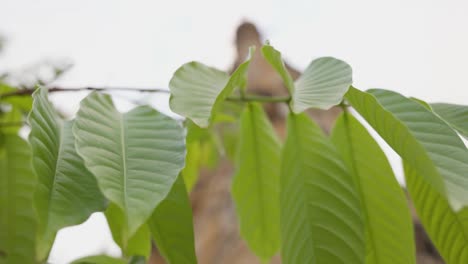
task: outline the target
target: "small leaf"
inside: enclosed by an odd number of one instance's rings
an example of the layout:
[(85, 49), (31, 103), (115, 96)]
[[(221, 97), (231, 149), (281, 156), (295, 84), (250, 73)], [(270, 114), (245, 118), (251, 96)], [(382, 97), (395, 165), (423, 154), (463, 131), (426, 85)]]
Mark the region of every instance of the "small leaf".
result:
[(281, 192), (280, 197), (281, 213), (282, 257), (284, 264), (310, 263), (325, 264), (331, 263), (363, 264), (365, 255), (364, 224), (358, 192), (346, 165), (333, 145), (316, 124), (305, 114), (296, 115), (291, 113), (288, 118), (288, 133), (282, 156), (281, 181)]
[(244, 82), (250, 62), (250, 56), (245, 62), (241, 64), (231, 76), (224, 72), (197, 62), (192, 62), (182, 65), (174, 74), (169, 85), (171, 93), (170, 104), (170, 108), (174, 112), (190, 119), (200, 127), (208, 127), (216, 111), (222, 103), (233, 91), (236, 87), (241, 87)]
[(162, 201), (148, 221), (148, 225), (155, 240), (157, 246), (161, 253), (169, 264), (197, 264), (196, 254), (195, 256), (194, 236), (191, 206), (184, 182), (183, 177), (179, 176), (166, 199)]
[(270, 64), (278, 73), (281, 77), (290, 94), (294, 94), (293, 93), (295, 89), (293, 80), (289, 73), (281, 56), (281, 53), (268, 44), (267, 44), (262, 47), (262, 53), (264, 57)]
[(454, 129), (459, 133), (466, 139), (468, 140), (468, 106), (452, 104), (440, 103), (432, 103), (431, 106), (434, 112), (438, 115), (444, 120)]
[(292, 98), (291, 104), (292, 108), (295, 113), (300, 113), (310, 108), (328, 109), (335, 105), (339, 104), (342, 100), (344, 95), (347, 91), (352, 83), (352, 69), (346, 62), (330, 57), (324, 57), (313, 60), (311, 63), (295, 83), (295, 89)]
[(122, 210), (115, 204), (111, 203), (107, 209), (105, 215), (113, 237), (113, 240), (119, 245), (123, 252), (124, 256), (143, 256), (149, 258), (151, 251), (151, 240), (149, 230), (146, 224), (142, 225), (136, 232), (133, 236), (129, 237), (125, 225), (125, 216)]
[(33, 195), (37, 181), (31, 166), (32, 157), (29, 145), (21, 137), (14, 135), (6, 135), (0, 134), (0, 263), (11, 264), (19, 263), (24, 264), (31, 264), (35, 263), (35, 250), (36, 216), (33, 206)]
[(167, 195), (184, 165), (185, 149), (183, 128), (176, 121), (147, 106), (140, 106), (123, 115), (115, 109), (110, 96), (94, 92), (85, 98), (81, 103), (73, 128), (78, 152), (85, 162), (86, 167), (94, 174), (101, 190), (107, 198), (121, 208), (125, 215), (125, 226), (128, 237), (132, 236), (148, 219), (156, 207)]
[(351, 104), (396, 152), (428, 183), (444, 197), (448, 198), (453, 209), (457, 210), (468, 204), (468, 179), (466, 175), (468, 168), (468, 151), (459, 137), (447, 124), (422, 105), (397, 93), (385, 90), (374, 89), (364, 93), (352, 87), (345, 97)]
[(279, 210), (279, 182), (280, 160), (280, 143), (276, 136), (273, 128), (260, 105), (254, 104), (248, 104), (241, 118), (240, 145), (238, 151), (237, 166), (237, 170), (232, 182), (232, 194), (240, 225), (240, 232), (252, 251), (264, 261), (270, 259), (278, 250), (280, 245)]
[(366, 264), (406, 264), (415, 263), (415, 252), (412, 222), (404, 192), (396, 179), (385, 155), (379, 146), (363, 126), (349, 113), (345, 112), (338, 119), (332, 134), (332, 140), (352, 172), (359, 191), (365, 223), (366, 235)]
[(93, 212), (105, 210), (105, 200), (98, 188), (95, 178), (84, 166), (83, 161), (76, 152), (75, 145), (75, 140), (71, 129), (74, 121), (62, 122), (55, 110), (48, 100), (47, 89), (39, 88), (34, 94), (33, 109), (29, 117), (31, 128), (29, 139), (33, 152), (33, 166), (39, 180), (38, 189), (35, 195), (35, 205), (39, 215), (38, 236), (38, 259), (43, 260), (47, 257), (58, 230), (64, 227), (83, 223)]
[(404, 168), (407, 187), (413, 201), (420, 220), (432, 241), (445, 261), (445, 263), (468, 263), (468, 206), (456, 213), (451, 207), (447, 199), (443, 196), (424, 180), (423, 176), (418, 174), (416, 170), (411, 167), (408, 163), (404, 163)]
[(100, 255), (96, 256), (92, 256), (81, 258), (72, 262), (71, 264), (127, 264), (127, 262), (125, 260), (108, 256), (103, 255)]

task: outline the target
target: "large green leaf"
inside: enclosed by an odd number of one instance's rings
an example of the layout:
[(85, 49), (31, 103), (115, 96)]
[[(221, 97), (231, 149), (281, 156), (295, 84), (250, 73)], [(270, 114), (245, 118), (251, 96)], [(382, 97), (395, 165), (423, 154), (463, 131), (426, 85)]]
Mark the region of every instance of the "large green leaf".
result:
[(366, 237), (366, 264), (408, 264), (415, 263), (415, 252), (412, 222), (405, 195), (396, 179), (385, 155), (379, 146), (363, 126), (349, 113), (345, 112), (337, 121), (332, 134), (332, 141), (340, 152), (348, 166), (351, 170), (359, 190), (365, 223)]
[[(214, 115), (226, 97), (230, 95), (235, 88), (240, 87), (244, 84), (250, 61), (251, 54), (248, 59), (238, 67), (231, 77), (224, 72), (197, 62), (193, 62), (187, 63), (180, 67), (174, 74), (169, 84), (171, 93), (170, 104), (171, 110), (178, 114), (188, 118), (201, 127), (208, 127)], [(251, 48), (251, 53), (254, 51)]]
[(97, 256), (90, 256), (81, 258), (72, 262), (71, 264), (127, 264), (126, 260), (111, 257), (109, 256), (103, 255), (99, 255)]
[(294, 112), (299, 113), (304, 111), (309, 108), (313, 108), (328, 109), (335, 105), (339, 104), (342, 100), (344, 95), (352, 83), (352, 69), (346, 62), (332, 57), (324, 57), (313, 60), (300, 77), (295, 83), (295, 89), (292, 98), (291, 105)]
[(183, 128), (174, 120), (147, 106), (140, 106), (126, 113), (122, 114), (116, 110), (109, 95), (94, 92), (85, 98), (81, 103), (73, 128), (78, 152), (85, 162), (86, 167), (94, 174), (97, 179), (100, 189), (109, 200), (119, 206), (123, 210), (125, 217), (125, 226), (127, 230), (127, 236), (131, 237), (137, 230), (150, 216), (154, 209), (167, 195), (184, 165), (185, 149)]
[(33, 206), (33, 195), (36, 185), (36, 179), (31, 166), (31, 150), (28, 144), (21, 137), (14, 135), (4, 135), (0, 134), (0, 263), (5, 264), (30, 264), (35, 263), (35, 244), (36, 216)]
[(459, 133), (466, 139), (468, 140), (468, 106), (454, 104), (440, 103), (432, 103), (431, 106), (434, 112), (447, 122)]
[(459, 137), (447, 124), (422, 105), (397, 93), (385, 90), (375, 89), (363, 92), (351, 87), (346, 97), (352, 105), (394, 150), (426, 180), (438, 192), (448, 198), (452, 207), (457, 210), (468, 203), (468, 179), (466, 175), (468, 168), (468, 151)]
[(29, 139), (33, 152), (33, 166), (39, 181), (35, 199), (35, 205), (39, 215), (38, 236), (38, 257), (41, 261), (47, 257), (57, 232), (61, 228), (82, 223), (94, 212), (105, 210), (105, 200), (98, 188), (95, 178), (85, 167), (82, 160), (75, 151), (75, 139), (72, 133), (72, 121), (62, 122), (47, 97), (47, 89), (39, 88), (34, 94), (33, 109), (29, 116), (29, 121), (31, 128)]
[(173, 264), (192, 264), (197, 263), (195, 252), (193, 227), (191, 206), (184, 182), (183, 177), (179, 176), (171, 191), (167, 197), (155, 210), (148, 222), (148, 225), (155, 240), (158, 248), (168, 263)]
[(147, 225), (145, 224), (138, 229), (133, 236), (129, 237), (127, 231), (125, 227), (125, 216), (122, 210), (115, 204), (111, 203), (107, 209), (105, 213), (106, 218), (112, 234), (114, 241), (119, 245), (123, 252), (124, 256), (142, 256), (146, 258), (149, 258), (151, 251), (151, 242), (150, 233)]
[(232, 194), (240, 224), (240, 232), (242, 236), (247, 242), (252, 251), (256, 253), (261, 259), (265, 261), (272, 257), (278, 251), (280, 244), (280, 234), (279, 219), (280, 215), (279, 204), (280, 144), (275, 134), (275, 132), (261, 106), (256, 104), (250, 103), (242, 115), (241, 120), (240, 145), (238, 151), (237, 166), (237, 170), (232, 183)]
[(293, 81), (281, 57), (281, 53), (268, 44), (262, 47), (262, 53), (265, 58), (279, 74), (292, 96), (290, 104), (293, 112), (300, 113), (309, 108), (313, 108), (328, 109), (335, 105), (339, 104), (342, 100), (344, 95), (352, 83), (352, 69), (346, 62), (332, 57), (323, 57), (313, 60), (296, 82)]
[(343, 263), (350, 264), (354, 263), (359, 264), (364, 263), (365, 251), (364, 226), (358, 191), (353, 181), (352, 177), (340, 155), (328, 138), (324, 135), (320, 128), (305, 114), (296, 115), (291, 113), (288, 118), (288, 134), (282, 155), (281, 184), (281, 192), (280, 197), (281, 213), (282, 257), (284, 264), (310, 263), (317, 264)]
[(457, 212), (452, 209), (447, 199), (443, 196), (430, 185), (424, 181), (424, 177), (417, 172), (418, 171), (407, 163), (404, 163), (404, 168), (407, 186), (409, 192), (415, 206), (418, 215), (429, 236), (441, 255), (444, 259), (446, 263), (453, 264), (463, 264), (468, 263), (468, 208), (466, 207)]
[(281, 77), (290, 94), (294, 94), (293, 93), (295, 89), (293, 80), (287, 69), (279, 51), (278, 51), (271, 46), (267, 44), (262, 47), (262, 53), (264, 57), (270, 64), (278, 73)]

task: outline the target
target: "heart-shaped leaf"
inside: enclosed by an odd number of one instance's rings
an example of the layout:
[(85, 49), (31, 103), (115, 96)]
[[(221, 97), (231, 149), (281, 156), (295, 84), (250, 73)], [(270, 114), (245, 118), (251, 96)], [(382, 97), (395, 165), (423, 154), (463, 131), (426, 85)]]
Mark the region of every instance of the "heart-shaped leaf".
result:
[(127, 237), (131, 237), (137, 230), (150, 216), (155, 208), (167, 195), (184, 165), (185, 149), (183, 128), (174, 120), (147, 106), (140, 106), (124, 114), (117, 111), (114, 106), (110, 96), (94, 92), (82, 100), (73, 128), (78, 152), (85, 162), (86, 167), (95, 175), (99, 186), (104, 195), (123, 210), (125, 217), (125, 225)]
[(43, 260), (47, 257), (58, 230), (64, 227), (82, 223), (93, 213), (97, 211), (103, 211), (105, 207), (105, 200), (97, 186), (96, 180), (93, 176), (85, 167), (83, 161), (76, 151), (75, 146), (75, 139), (72, 133), (73, 121), (63, 122), (48, 100), (47, 89), (39, 88), (33, 95), (34, 100), (33, 107), (28, 119), (31, 126), (31, 131), (29, 139), (33, 152), (33, 166), (39, 181), (39, 186), (35, 198), (35, 203), (39, 218), (38, 233), (38, 259)]

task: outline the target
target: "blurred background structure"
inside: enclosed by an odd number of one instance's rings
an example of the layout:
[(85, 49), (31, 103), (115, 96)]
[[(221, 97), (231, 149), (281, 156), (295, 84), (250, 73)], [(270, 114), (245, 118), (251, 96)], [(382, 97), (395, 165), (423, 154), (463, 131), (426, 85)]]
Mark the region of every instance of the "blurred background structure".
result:
[[(461, 0), (441, 0), (385, 1), (361, 0), (352, 1), (326, 0), (303, 1), (299, 0), (219, 1), (210, 0), (188, 1), (121, 0), (79, 1), (47, 0), (2, 0), (0, 5), (0, 78), (18, 85), (30, 85), (38, 80), (62, 87), (109, 87), (166, 88), (173, 72), (182, 64), (191, 60), (196, 60), (228, 71), (252, 41), (259, 45), (268, 38), (273, 46), (281, 51), (296, 75), (314, 58), (321, 56), (332, 56), (345, 60), (353, 67), (354, 85), (361, 89), (375, 87), (386, 88), (429, 101), (441, 101), (464, 104), (468, 102), (466, 78), (468, 74), (468, 2)], [(229, 177), (225, 177), (225, 189), (206, 181), (196, 188), (193, 194), (196, 231), (205, 234), (197, 237), (197, 247), (203, 247), (204, 242), (213, 247), (199, 263), (211, 263), (218, 258), (238, 257), (240, 263), (254, 263), (249, 255), (233, 255), (244, 251), (245, 245), (237, 242), (238, 236), (228, 236), (236, 226), (234, 214), (229, 215), (230, 200), (223, 200), (217, 205), (210, 204), (203, 191), (209, 190), (215, 194), (224, 195), (229, 185)], [(98, 253), (120, 255), (119, 250), (113, 241), (102, 214), (95, 214), (83, 225), (62, 230), (58, 236), (50, 257), (50, 263), (66, 263), (78, 257)], [(166, 94), (144, 94), (119, 92), (114, 94), (119, 107), (124, 111), (137, 103), (147, 103), (166, 113), (170, 113)], [(87, 92), (57, 93), (52, 95), (53, 102), (65, 116), (73, 116), (78, 108), (79, 101)], [(212, 205), (226, 213), (219, 213), (219, 218), (208, 222), (203, 212)], [(273, 74), (266, 84), (248, 84), (262, 94), (276, 78)], [(387, 151), (402, 183), (399, 160), (393, 152)], [(237, 246), (230, 253), (214, 248), (220, 242)], [(252, 21), (256, 26), (244, 24), (245, 34), (240, 35), (236, 28), (245, 21)], [(230, 168), (221, 165), (216, 174), (229, 174)], [(259, 75), (270, 75), (267, 70)], [(255, 37), (261, 32), (260, 40)]]

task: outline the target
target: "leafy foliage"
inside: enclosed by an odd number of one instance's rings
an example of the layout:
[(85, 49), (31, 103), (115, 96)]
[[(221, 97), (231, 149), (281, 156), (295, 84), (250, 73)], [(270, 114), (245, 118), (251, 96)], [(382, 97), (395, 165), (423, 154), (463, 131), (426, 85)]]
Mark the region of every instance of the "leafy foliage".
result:
[(38, 188), (35, 194), (35, 201), (39, 219), (38, 230), (38, 256), (40, 260), (45, 259), (49, 252), (58, 230), (64, 227), (83, 223), (93, 212), (105, 210), (105, 201), (98, 188), (95, 178), (85, 167), (82, 160), (78, 155), (75, 149), (75, 139), (72, 133), (73, 121), (62, 122), (47, 98), (47, 90), (40, 88), (34, 94), (34, 107), (29, 117), (31, 128), (29, 139), (34, 156), (34, 169), (38, 177)]
[(353, 175), (361, 201), (365, 224), (366, 242), (366, 263), (383, 263), (396, 264), (415, 263), (415, 254), (413, 229), (406, 199), (382, 150), (363, 126), (350, 113), (345, 112), (337, 121), (332, 134), (332, 141), (340, 152)]
[(92, 93), (82, 101), (73, 129), (76, 140), (76, 147), (86, 166), (96, 177), (100, 188), (106, 198), (121, 208), (125, 216), (125, 229), (128, 237), (133, 236), (140, 226), (145, 223), (155, 208), (167, 195), (184, 165), (185, 146), (182, 129), (177, 122), (149, 107), (145, 106), (138, 107), (127, 113), (121, 114), (113, 106), (110, 96), (97, 93)]
[[(315, 59), (295, 83), (291, 77), (280, 53), (268, 44), (261, 48), (263, 56), (283, 80), (290, 95), (282, 97), (268, 97), (248, 94), (245, 89), (252, 55), (255, 50), (251, 47), (249, 56), (231, 75), (197, 62), (186, 63), (176, 71), (170, 83), (170, 108), (186, 118), (183, 124), (147, 106), (140, 106), (123, 114), (115, 108), (110, 95), (94, 92), (83, 99), (75, 120), (63, 121), (49, 100), (47, 89), (39, 87), (32, 97), (17, 94), (18, 88), (0, 84), (0, 264), (42, 263), (46, 260), (56, 234), (61, 228), (82, 223), (93, 213), (104, 211), (114, 240), (122, 248), (123, 258), (113, 258), (102, 255), (82, 258), (72, 263), (119, 264), (140, 264), (149, 260), (152, 241), (169, 264), (197, 264), (197, 259), (189, 192), (195, 186), (201, 169), (215, 166), (226, 156), (236, 167), (231, 189), (241, 233), (248, 246), (264, 263), (279, 251), (284, 263), (333, 264), (337, 263), (398, 264), (415, 263), (415, 248), (411, 220), (406, 199), (382, 150), (366, 129), (347, 109), (349, 103), (403, 159), (408, 191), (426, 230), (447, 263), (468, 263), (468, 177), (468, 151), (458, 134), (467, 137), (468, 107), (439, 103), (431, 104), (390, 91), (375, 89), (364, 92), (352, 87), (352, 69), (347, 63), (329, 56)], [(286, 103), (289, 108), (286, 141), (282, 146), (259, 102)], [(344, 109), (329, 138), (305, 112), (309, 108), (327, 109), (338, 104)], [(19, 127), (28, 111), (30, 128), (29, 144), (18, 135), (25, 132)]]
[(350, 172), (329, 139), (325, 137), (319, 127), (305, 114), (296, 115), (291, 113), (288, 118), (288, 134), (282, 155), (283, 159), (281, 173), (281, 216), (282, 258), (284, 263), (364, 263), (365, 245), (363, 219), (358, 191), (352, 179)]
[(237, 167), (237, 171), (233, 178), (232, 189), (232, 194), (236, 207), (237, 214), (239, 218), (240, 228), (241, 235), (246, 239), (249, 246), (256, 254), (264, 260), (268, 260), (276, 253), (280, 246), (279, 209), (279, 194), (280, 144), (270, 123), (266, 115), (260, 105), (254, 104), (248, 104), (241, 118), (241, 123), (240, 146), (238, 150)]
[(36, 186), (36, 179), (31, 166), (31, 154), (29, 145), (23, 139), (16, 135), (2, 135), (0, 132), (0, 263), (34, 263), (35, 247), (36, 215), (32, 203), (34, 190)]

